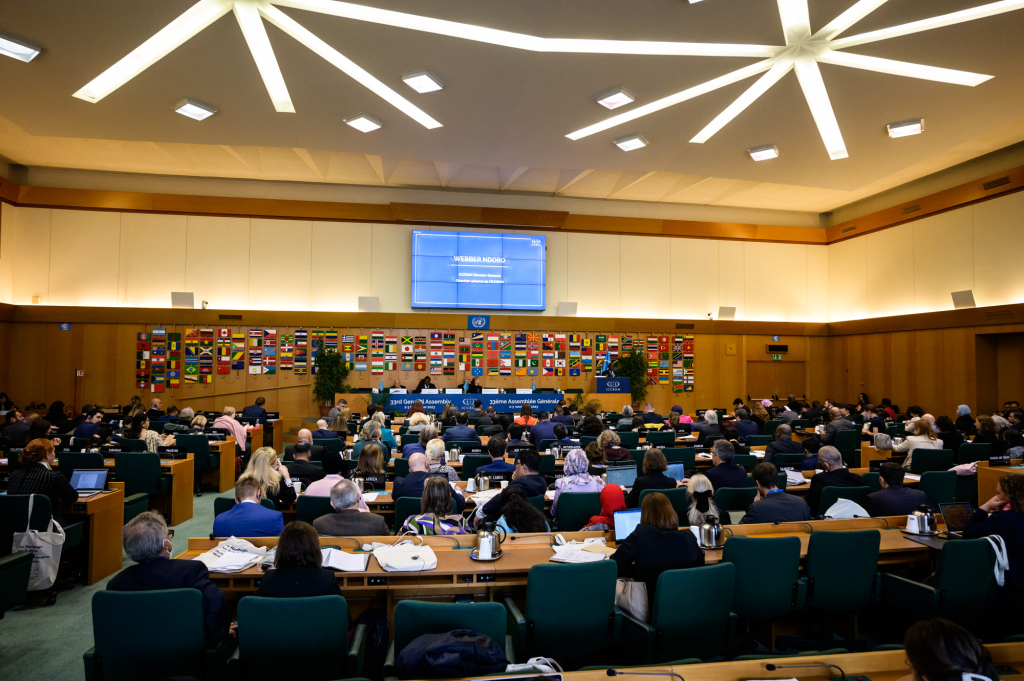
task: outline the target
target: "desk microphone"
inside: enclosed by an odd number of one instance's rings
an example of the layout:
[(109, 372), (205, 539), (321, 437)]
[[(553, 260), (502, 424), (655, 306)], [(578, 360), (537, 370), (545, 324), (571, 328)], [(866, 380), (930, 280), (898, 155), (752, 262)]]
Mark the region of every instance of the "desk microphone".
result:
[(846, 676), (844, 671), (839, 666), (825, 663), (817, 663), (819, 664), (799, 665), (782, 665), (766, 664), (766, 671), (773, 671), (781, 669), (806, 668), (826, 667), (833, 668), (839, 671), (841, 676), (842, 681), (846, 681)]
[(677, 674), (670, 672), (645, 672), (623, 671), (609, 669), (605, 671), (608, 677), (631, 675), (664, 676), (674, 677), (680, 681), (684, 681), (683, 677)]

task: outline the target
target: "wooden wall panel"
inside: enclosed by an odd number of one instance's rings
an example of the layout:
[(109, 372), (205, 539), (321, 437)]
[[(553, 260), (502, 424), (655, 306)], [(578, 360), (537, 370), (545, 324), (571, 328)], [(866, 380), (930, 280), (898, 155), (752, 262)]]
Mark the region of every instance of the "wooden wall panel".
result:
[(996, 404), (1000, 409), (1003, 402), (1024, 399), (1024, 355), (1024, 334), (994, 335), (996, 351), (997, 381)]
[[(115, 365), (119, 360), (118, 345), (118, 326), (107, 324), (88, 324), (83, 326), (81, 369), (86, 373), (80, 381), (81, 387), (79, 394), (82, 404), (90, 403), (97, 404), (117, 404), (119, 400), (116, 382), (117, 376)], [(125, 359), (126, 364), (132, 359)]]

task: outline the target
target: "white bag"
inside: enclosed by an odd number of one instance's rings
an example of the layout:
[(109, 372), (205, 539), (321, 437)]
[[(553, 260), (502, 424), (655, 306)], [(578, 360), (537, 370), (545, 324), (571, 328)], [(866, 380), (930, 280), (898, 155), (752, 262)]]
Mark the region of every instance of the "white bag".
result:
[(642, 621), (647, 622), (648, 612), (647, 614), (648, 598), (645, 583), (625, 578), (618, 578), (616, 585), (615, 605), (623, 611)]
[(531, 674), (550, 674), (563, 673), (563, 669), (553, 658), (539, 657), (535, 657), (529, 659), (526, 663), (518, 664), (509, 664), (506, 668), (506, 673)]
[(373, 555), (384, 570), (391, 572), (405, 572), (430, 570), (437, 567), (437, 558), (429, 545), (398, 544), (398, 545), (380, 547), (373, 550)]
[(998, 535), (994, 535), (984, 537), (991, 545), (995, 553), (994, 575), (997, 583), (1000, 587), (1004, 586), (1004, 572), (1009, 569), (1008, 554), (1004, 539)]
[(841, 498), (822, 515), (825, 517), (836, 519), (868, 518), (870, 515), (866, 510), (856, 503), (848, 499)]
[(29, 552), (33, 554), (32, 564), (28, 589), (32, 591), (46, 590), (52, 587), (56, 579), (63, 545), (66, 539), (65, 532), (58, 523), (51, 518), (48, 528), (45, 532), (30, 529), (35, 494), (29, 497), (27, 528), (25, 532), (13, 534), (12, 553)]

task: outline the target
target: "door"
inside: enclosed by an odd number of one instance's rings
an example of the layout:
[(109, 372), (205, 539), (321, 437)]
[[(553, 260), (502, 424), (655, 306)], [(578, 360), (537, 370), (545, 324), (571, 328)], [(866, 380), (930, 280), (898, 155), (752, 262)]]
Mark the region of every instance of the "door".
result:
[(805, 394), (805, 367), (803, 362), (747, 361), (747, 391), (750, 398), (759, 400), (769, 398), (775, 395), (784, 398), (791, 393), (799, 397)]

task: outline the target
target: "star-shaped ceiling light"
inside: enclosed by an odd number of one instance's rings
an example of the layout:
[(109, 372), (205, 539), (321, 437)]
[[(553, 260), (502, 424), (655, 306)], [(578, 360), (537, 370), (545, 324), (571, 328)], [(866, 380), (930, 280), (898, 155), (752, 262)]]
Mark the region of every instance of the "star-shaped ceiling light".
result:
[(807, 0), (777, 0), (786, 46), (703, 43), (546, 38), (381, 9), (337, 0), (202, 0), (76, 93), (75, 97), (96, 103), (230, 11), (234, 13), (277, 111), (295, 111), (262, 21), (267, 20), (427, 128), (438, 128), (441, 124), (277, 8), (281, 6), (518, 49), (540, 52), (763, 58), (756, 63), (615, 116), (567, 135), (572, 141), (583, 138), (756, 75), (764, 75), (690, 141), (703, 144), (790, 71), (794, 70), (831, 159), (847, 158), (848, 154), (818, 66), (818, 62), (972, 87), (989, 80), (990, 76), (842, 52), (847, 48), (978, 19), (1024, 8), (1024, 0), (1002, 0), (966, 10), (844, 38), (838, 36), (888, 0), (860, 0), (816, 33), (811, 32)]

